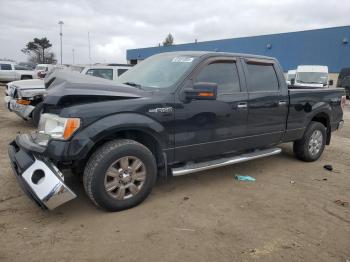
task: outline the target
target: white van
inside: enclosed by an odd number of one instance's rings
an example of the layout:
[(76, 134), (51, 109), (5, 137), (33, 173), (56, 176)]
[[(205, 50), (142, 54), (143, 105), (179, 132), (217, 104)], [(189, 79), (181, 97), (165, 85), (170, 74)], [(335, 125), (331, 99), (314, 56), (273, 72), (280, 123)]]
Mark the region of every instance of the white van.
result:
[(296, 71), (295, 69), (293, 70), (288, 70), (287, 74), (286, 81), (288, 85), (291, 85), (291, 81), (293, 78), (294, 80), (296, 75)]
[(329, 82), (328, 68), (327, 66), (313, 65), (301, 65), (297, 67), (295, 79), (294, 84), (295, 87), (301, 86), (306, 87), (320, 88), (329, 87)]

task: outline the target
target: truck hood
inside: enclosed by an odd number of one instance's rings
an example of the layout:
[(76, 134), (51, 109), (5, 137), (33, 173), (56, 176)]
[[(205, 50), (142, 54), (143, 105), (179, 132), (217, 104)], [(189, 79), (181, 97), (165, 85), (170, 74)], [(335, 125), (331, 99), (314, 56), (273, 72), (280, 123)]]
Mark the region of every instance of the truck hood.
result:
[(32, 89), (41, 89), (45, 88), (44, 84), (44, 80), (40, 79), (31, 79), (29, 80), (22, 80), (14, 81), (8, 84), (10, 87), (10, 85), (15, 87), (15, 88), (23, 90)]
[(7, 84), (8, 88), (7, 89), (7, 93), (8, 95), (14, 97), (17, 93), (18, 97), (25, 98), (29, 98), (37, 95), (41, 95), (46, 92), (45, 91), (44, 81), (40, 79), (33, 79), (31, 80), (20, 80), (11, 82)]
[(47, 79), (45, 79), (45, 83), (48, 87), (44, 103), (48, 105), (63, 107), (87, 103), (92, 103), (102, 101), (127, 99), (131, 99), (143, 97), (147, 92), (140, 89), (101, 78), (84, 75), (75, 72), (65, 71), (59, 71), (53, 74)]

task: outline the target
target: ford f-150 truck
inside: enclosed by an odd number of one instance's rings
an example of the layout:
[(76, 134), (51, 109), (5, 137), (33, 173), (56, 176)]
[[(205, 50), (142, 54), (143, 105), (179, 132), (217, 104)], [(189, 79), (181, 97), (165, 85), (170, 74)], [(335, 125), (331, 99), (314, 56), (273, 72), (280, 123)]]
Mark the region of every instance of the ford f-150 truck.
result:
[(345, 100), (343, 89), (288, 89), (282, 70), (277, 60), (269, 57), (215, 52), (172, 52), (152, 56), (123, 74), (117, 84), (107, 80), (77, 75), (58, 73), (50, 80), (55, 87), (50, 89), (44, 101), (44, 107), (38, 131), (28, 134), (19, 134), (9, 146), (9, 155), (15, 175), (25, 191), (43, 208), (52, 209), (76, 197), (75, 193), (64, 183), (63, 169), (72, 169), (73, 173), (82, 174), (84, 187), (87, 195), (98, 206), (109, 211), (119, 211), (138, 205), (149, 195), (157, 177), (178, 176), (281, 153), (277, 145), (286, 142), (293, 142), (295, 156), (304, 161), (316, 161), (331, 140), (331, 133), (343, 125), (343, 107)]

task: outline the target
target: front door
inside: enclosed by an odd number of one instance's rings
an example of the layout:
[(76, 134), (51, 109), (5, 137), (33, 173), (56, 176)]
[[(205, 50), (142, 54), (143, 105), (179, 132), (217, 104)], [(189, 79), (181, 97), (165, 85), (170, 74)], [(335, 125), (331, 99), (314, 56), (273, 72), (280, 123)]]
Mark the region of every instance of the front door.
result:
[[(218, 84), (217, 96), (217, 100), (202, 100), (180, 101), (175, 108), (175, 160), (179, 162), (194, 159), (214, 156), (222, 154), (241, 150), (243, 138), (246, 134), (247, 114), (247, 93), (239, 76), (244, 74), (241, 65), (232, 57), (230, 58), (212, 58), (205, 61), (198, 67), (185, 85), (184, 83), (184, 88), (188, 85), (192, 85), (196, 82), (209, 82)], [(181, 89), (179, 96), (181, 98)]]

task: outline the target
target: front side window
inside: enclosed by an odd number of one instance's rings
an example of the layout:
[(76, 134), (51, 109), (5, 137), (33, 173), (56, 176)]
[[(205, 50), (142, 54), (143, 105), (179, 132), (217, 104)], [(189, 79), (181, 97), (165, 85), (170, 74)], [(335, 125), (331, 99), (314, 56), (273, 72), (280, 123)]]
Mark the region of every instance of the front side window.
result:
[(12, 70), (11, 64), (0, 64), (1, 70)]
[(90, 69), (85, 73), (88, 75), (89, 75), (106, 79), (113, 80), (113, 69)]
[(210, 64), (203, 68), (201, 72), (196, 76), (196, 82), (207, 82), (216, 83), (218, 86), (218, 95), (223, 94), (229, 94), (235, 92), (240, 92), (240, 87), (237, 67), (235, 61), (219, 61)]
[(279, 87), (278, 79), (275, 71), (274, 68), (273, 64), (249, 63), (247, 65), (248, 74), (247, 79), (248, 77), (248, 90), (251, 92), (276, 91), (278, 91)]

